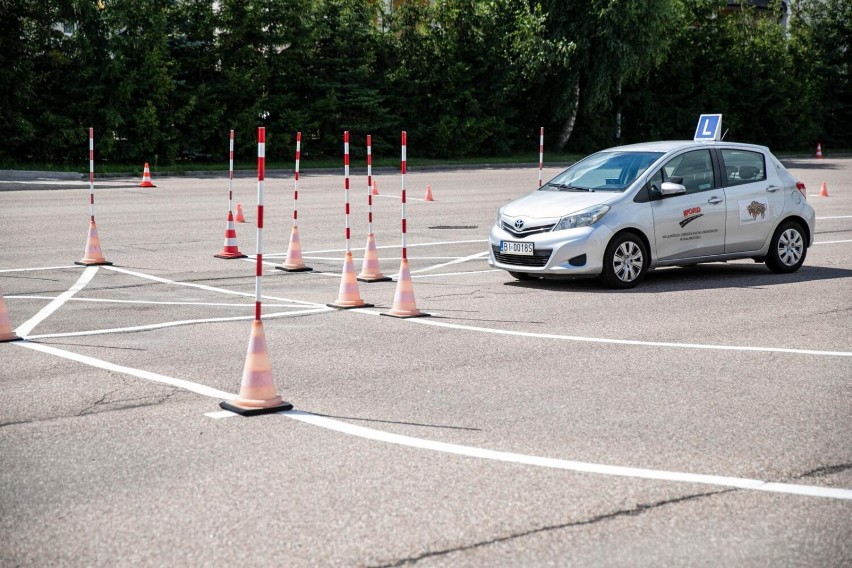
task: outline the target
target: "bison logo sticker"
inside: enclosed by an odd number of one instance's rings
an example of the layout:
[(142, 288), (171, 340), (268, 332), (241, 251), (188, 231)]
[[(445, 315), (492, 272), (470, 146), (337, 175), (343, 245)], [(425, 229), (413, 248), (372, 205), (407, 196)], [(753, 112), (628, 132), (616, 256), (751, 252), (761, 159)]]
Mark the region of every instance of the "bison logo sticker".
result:
[(739, 202), (739, 207), (740, 225), (764, 222), (771, 220), (771, 215), (768, 200), (752, 199), (750, 200), (743, 200)]

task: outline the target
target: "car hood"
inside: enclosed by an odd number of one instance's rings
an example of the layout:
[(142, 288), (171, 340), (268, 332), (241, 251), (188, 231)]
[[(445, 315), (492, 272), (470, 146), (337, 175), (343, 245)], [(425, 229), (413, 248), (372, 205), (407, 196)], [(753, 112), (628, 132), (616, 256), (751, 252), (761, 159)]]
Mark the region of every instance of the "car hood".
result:
[(535, 191), (504, 206), (502, 210), (503, 214), (510, 217), (518, 217), (546, 219), (558, 218), (592, 206), (608, 202), (623, 195), (622, 193), (606, 192), (578, 192), (556, 191)]

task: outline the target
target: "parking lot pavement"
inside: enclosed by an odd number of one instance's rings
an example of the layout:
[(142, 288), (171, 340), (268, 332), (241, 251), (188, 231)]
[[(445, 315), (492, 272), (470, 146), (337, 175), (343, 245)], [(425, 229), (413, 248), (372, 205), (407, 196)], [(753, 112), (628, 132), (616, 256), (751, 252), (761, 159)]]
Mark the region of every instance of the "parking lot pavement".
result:
[[(112, 266), (78, 267), (87, 242), (90, 188), (37, 184), (0, 193), (5, 243), (0, 252), (0, 284), (12, 323), (26, 341), (0, 344), (0, 472), (2, 565), (190, 565), (387, 566), (632, 565), (840, 566), (852, 563), (852, 445), (849, 428), (852, 406), (852, 159), (785, 160), (790, 172), (804, 182), (817, 215), (817, 235), (801, 271), (779, 276), (750, 261), (653, 271), (639, 288), (618, 293), (603, 288), (594, 280), (519, 282), (487, 265), (487, 234), (499, 206), (537, 186), (537, 167), (408, 172), (408, 256), (416, 305), (431, 316), (406, 320), (378, 316), (392, 308), (398, 282), (357, 283), (360, 296), (376, 307), (341, 311), (326, 306), (339, 296), (345, 247), (343, 174), (302, 174), (298, 215), (302, 252), (311, 272), (283, 273), (293, 217), (293, 178), (268, 176), (265, 185), (263, 320), (275, 385), (294, 412), (247, 418), (222, 413), (218, 403), (238, 392), (255, 308), (256, 180), (239, 176), (233, 190), (248, 222), (235, 224), (236, 240), (248, 259), (218, 260), (226, 232), (227, 179), (154, 176), (155, 189), (140, 188), (129, 179), (96, 186), (96, 215), (102, 252)], [(400, 177), (385, 171), (376, 176), (374, 231), (382, 272), (394, 277), (400, 266)], [(366, 240), (368, 188), (357, 169), (351, 183), (351, 248), (359, 270)]]

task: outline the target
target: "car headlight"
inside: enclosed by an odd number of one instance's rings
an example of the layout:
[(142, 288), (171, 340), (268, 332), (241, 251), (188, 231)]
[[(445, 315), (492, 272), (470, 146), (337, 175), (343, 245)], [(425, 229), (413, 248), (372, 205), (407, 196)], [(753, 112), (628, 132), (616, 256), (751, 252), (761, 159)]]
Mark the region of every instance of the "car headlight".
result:
[(502, 208), (499, 208), (497, 212), (496, 224), (499, 228), (501, 226), (502, 214)]
[(598, 205), (561, 218), (559, 222), (554, 226), (553, 231), (565, 230), (574, 228), (590, 226), (594, 224), (610, 210), (610, 205)]

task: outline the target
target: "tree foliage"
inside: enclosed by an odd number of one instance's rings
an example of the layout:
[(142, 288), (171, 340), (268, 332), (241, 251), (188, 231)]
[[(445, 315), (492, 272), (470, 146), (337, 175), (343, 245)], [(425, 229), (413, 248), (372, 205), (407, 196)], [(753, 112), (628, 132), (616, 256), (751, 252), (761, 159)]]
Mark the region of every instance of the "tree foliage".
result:
[(723, 0), (414, 0), (392, 3), (375, 0), (1, 0), (0, 9), (0, 163), (85, 163), (87, 128), (95, 127), (99, 159), (123, 163), (225, 160), (228, 129), (237, 131), (237, 155), (252, 155), (256, 126), (268, 126), (268, 158), (290, 160), (296, 131), (304, 132), (304, 156), (339, 155), (344, 129), (352, 132), (352, 154), (363, 153), (363, 137), (371, 133), (378, 155), (397, 151), (400, 130), (408, 130), (412, 155), (445, 157), (536, 152), (538, 127), (545, 126), (548, 146), (586, 151), (618, 143), (689, 136), (701, 112), (722, 112), (729, 138), (761, 143), (780, 149), (811, 148), (817, 140), (832, 146), (852, 146), (852, 95), (849, 82), (852, 11), (849, 0), (792, 0), (788, 27), (781, 26), (781, 1), (761, 10), (744, 1), (734, 10)]

